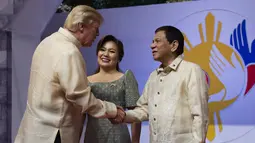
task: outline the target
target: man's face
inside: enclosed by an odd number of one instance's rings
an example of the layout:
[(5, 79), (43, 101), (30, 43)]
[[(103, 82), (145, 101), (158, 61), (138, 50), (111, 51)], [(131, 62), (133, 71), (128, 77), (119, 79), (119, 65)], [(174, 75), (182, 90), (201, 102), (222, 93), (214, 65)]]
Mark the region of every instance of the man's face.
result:
[(97, 36), (99, 36), (99, 27), (100, 27), (99, 23), (95, 22), (93, 24), (84, 26), (84, 28), (82, 30), (81, 34), (80, 39), (82, 46), (86, 47), (90, 47), (93, 43)]
[(151, 45), (152, 53), (154, 60), (162, 62), (164, 62), (164, 59), (168, 59), (171, 58), (172, 54), (171, 48), (172, 50), (172, 44), (168, 42), (168, 40), (166, 38), (165, 32), (163, 31), (158, 31), (155, 35)]

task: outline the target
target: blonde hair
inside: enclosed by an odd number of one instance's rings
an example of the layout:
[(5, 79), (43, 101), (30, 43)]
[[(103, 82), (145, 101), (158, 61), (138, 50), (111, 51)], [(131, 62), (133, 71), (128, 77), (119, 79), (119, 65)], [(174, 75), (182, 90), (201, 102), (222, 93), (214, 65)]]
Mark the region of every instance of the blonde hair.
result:
[(101, 25), (104, 19), (103, 19), (102, 15), (93, 8), (85, 5), (79, 5), (75, 7), (74, 7), (70, 13), (68, 15), (66, 19), (64, 24), (64, 28), (65, 28), (73, 32), (76, 32), (78, 29), (78, 25), (79, 23), (87, 25), (87, 24), (91, 24), (95, 22), (97, 22)]

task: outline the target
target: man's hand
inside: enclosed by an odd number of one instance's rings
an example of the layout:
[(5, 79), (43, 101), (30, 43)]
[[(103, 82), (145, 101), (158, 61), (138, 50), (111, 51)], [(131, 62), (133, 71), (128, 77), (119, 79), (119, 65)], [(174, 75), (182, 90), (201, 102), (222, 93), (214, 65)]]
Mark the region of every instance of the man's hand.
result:
[(122, 123), (126, 115), (125, 111), (124, 110), (121, 106), (117, 106), (117, 114), (115, 118), (108, 119), (110, 120), (112, 124), (117, 124)]
[(117, 106), (117, 115), (114, 120), (117, 122), (121, 122), (119, 123), (123, 122), (124, 118), (125, 118), (126, 114), (124, 110), (121, 106)]

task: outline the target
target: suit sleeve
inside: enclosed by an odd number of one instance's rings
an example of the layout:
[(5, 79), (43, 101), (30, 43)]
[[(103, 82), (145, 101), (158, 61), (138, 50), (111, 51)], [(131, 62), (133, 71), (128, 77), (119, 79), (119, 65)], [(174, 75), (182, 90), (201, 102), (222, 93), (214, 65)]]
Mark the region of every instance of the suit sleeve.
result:
[(113, 118), (117, 115), (117, 110), (115, 104), (97, 99), (93, 94), (91, 91), (91, 89), (88, 85), (88, 83), (85, 66), (85, 62), (82, 56), (79, 51), (74, 50), (64, 53), (56, 66), (56, 71), (58, 75), (60, 84), (62, 88), (65, 93), (65, 98), (70, 102), (71, 102), (76, 105), (81, 107), (83, 113), (87, 113), (94, 117), (101, 118)]

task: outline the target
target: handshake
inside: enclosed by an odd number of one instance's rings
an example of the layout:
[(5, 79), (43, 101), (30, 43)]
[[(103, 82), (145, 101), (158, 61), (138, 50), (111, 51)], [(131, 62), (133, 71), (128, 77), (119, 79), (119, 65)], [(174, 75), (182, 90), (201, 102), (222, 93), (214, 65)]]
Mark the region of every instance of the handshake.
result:
[(109, 120), (110, 120), (112, 124), (118, 124), (123, 123), (124, 119), (126, 115), (125, 111), (124, 110), (121, 106), (117, 106), (117, 116), (116, 114), (115, 118), (109, 118)]

